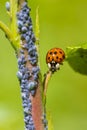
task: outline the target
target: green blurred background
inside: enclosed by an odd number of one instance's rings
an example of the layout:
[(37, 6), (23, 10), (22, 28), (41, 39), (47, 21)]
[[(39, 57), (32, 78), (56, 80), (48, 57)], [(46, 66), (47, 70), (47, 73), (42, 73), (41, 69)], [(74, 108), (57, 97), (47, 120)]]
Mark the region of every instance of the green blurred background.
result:
[[(48, 50), (53, 47), (59, 47), (64, 49), (65, 51), (67, 46), (77, 45), (83, 43), (87, 42), (87, 0), (33, 0), (29, 0), (29, 6), (30, 4), (32, 10), (31, 12), (34, 28), (35, 30), (35, 13), (37, 6), (39, 6), (40, 28), (40, 54), (41, 66), (42, 74), (44, 74), (47, 70), (47, 66), (45, 62), (45, 57)], [(87, 77), (78, 73), (74, 72), (70, 67), (66, 61), (62, 67), (61, 65), (61, 70), (53, 75), (50, 82), (49, 83), (49, 88), (47, 94), (47, 111), (51, 114), (54, 127), (54, 130), (87, 130)], [(23, 112), (21, 103), (21, 99), (19, 83), (16, 76), (17, 68), (17, 63), (14, 52), (8, 41), (5, 37), (3, 32), (0, 29), (0, 130), (24, 130), (23, 116)], [(5, 4), (6, 0), (0, 0), (0, 20), (4, 21), (9, 27), (9, 18), (7, 14), (6, 13)]]

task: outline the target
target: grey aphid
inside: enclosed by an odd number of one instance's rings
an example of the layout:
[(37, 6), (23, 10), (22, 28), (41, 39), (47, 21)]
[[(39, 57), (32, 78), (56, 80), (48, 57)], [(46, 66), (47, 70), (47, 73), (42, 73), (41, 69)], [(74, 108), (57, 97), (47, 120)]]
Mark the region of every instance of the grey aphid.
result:
[(34, 125), (29, 125), (28, 130), (35, 130), (35, 129)]
[(30, 45), (32, 45), (31, 48), (28, 49), (28, 51), (29, 53), (33, 51), (36, 51), (36, 46), (32, 44)]
[(17, 73), (18, 80), (19, 78), (21, 80), (23, 75), (22, 74), (19, 70)]
[(29, 78), (30, 77), (28, 73), (25, 73), (23, 77), (24, 80)]
[(23, 45), (21, 46), (25, 49), (28, 49), (29, 48), (27, 43), (26, 43)]
[(25, 116), (25, 120), (29, 121), (30, 120), (30, 116)]
[(39, 66), (34, 67), (32, 69), (32, 73), (35, 74), (39, 73), (40, 69)]
[[(25, 37), (26, 42), (29, 42), (30, 38), (28, 35)], [(28, 48), (29, 48), (29, 47), (28, 46)]]
[(27, 27), (23, 26), (21, 30), (22, 30), (23, 33), (27, 32)]
[(31, 58), (30, 62), (33, 66), (34, 65), (37, 63), (37, 59), (35, 58)]
[(38, 80), (38, 74), (34, 74), (33, 76), (34, 80)]
[(17, 23), (19, 29), (21, 29), (23, 25), (23, 22), (18, 20)]
[(24, 112), (28, 114), (29, 110), (26, 106), (24, 109)]
[(31, 90), (31, 95), (34, 96), (35, 96), (36, 92), (36, 90)]
[(10, 11), (10, 2), (7, 1), (5, 5), (7, 11)]
[(26, 98), (26, 93), (22, 92), (21, 94), (23, 98)]
[(36, 82), (32, 81), (30, 81), (27, 86), (28, 89), (31, 90), (35, 89), (36, 87)]

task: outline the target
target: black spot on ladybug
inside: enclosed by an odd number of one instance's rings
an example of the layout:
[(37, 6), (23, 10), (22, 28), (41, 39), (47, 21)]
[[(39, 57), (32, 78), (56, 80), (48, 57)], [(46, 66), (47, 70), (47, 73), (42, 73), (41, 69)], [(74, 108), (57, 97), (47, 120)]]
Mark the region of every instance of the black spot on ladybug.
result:
[(65, 55), (61, 56), (64, 58), (62, 59), (65, 59)]
[(48, 57), (48, 60), (50, 60), (50, 57)]
[(62, 61), (62, 58), (60, 58), (60, 61)]
[(54, 53), (56, 56), (57, 52), (57, 51), (55, 51)]
[(58, 56), (55, 58), (58, 59)]
[(62, 54), (62, 51), (59, 51), (60, 54)]
[(50, 55), (52, 55), (52, 52), (50, 52)]

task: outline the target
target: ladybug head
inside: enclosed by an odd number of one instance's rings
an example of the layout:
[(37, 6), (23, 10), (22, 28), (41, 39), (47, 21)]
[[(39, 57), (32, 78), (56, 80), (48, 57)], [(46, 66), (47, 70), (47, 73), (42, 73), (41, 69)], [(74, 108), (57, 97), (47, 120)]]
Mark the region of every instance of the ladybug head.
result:
[(48, 62), (48, 66), (51, 71), (54, 72), (59, 69), (60, 69), (60, 64), (53, 61), (49, 63)]

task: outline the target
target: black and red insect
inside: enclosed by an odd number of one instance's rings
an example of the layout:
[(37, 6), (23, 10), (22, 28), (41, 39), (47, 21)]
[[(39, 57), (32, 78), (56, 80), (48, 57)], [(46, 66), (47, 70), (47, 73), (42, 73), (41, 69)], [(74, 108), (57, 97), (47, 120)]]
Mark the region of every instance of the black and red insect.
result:
[(49, 69), (53, 72), (57, 70), (58, 68), (59, 70), (59, 65), (62, 64), (65, 58), (65, 54), (64, 51), (60, 48), (54, 48), (50, 49), (47, 53), (46, 58), (46, 62), (48, 65)]

